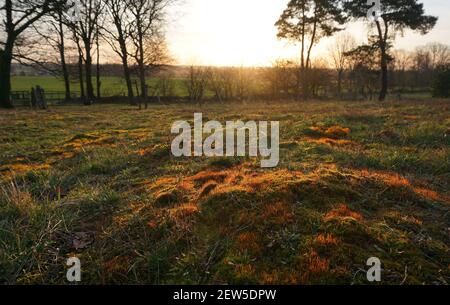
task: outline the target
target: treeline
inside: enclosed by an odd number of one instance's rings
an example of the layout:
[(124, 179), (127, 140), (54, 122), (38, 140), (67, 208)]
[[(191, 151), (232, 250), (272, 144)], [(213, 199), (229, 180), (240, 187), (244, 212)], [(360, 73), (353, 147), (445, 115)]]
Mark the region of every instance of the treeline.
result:
[[(378, 91), (381, 78), (381, 72), (379, 68), (379, 57), (374, 55), (375, 50), (366, 48), (358, 48), (351, 36), (344, 34), (338, 36), (333, 44), (329, 47), (328, 54), (324, 58), (312, 59), (307, 74), (302, 77), (298, 62), (294, 60), (280, 59), (273, 63), (272, 67), (262, 68), (249, 68), (237, 67), (233, 68), (203, 67), (191, 67), (184, 74), (184, 85), (191, 101), (201, 103), (205, 97), (218, 101), (236, 100), (241, 101), (256, 99), (297, 99), (302, 96), (302, 86), (308, 86), (307, 90), (310, 98), (319, 99), (373, 100), (378, 98)], [(389, 92), (395, 99), (401, 99), (405, 94), (426, 93), (441, 97), (449, 97), (445, 93), (446, 88), (450, 87), (450, 82), (444, 80), (450, 64), (450, 46), (438, 43), (431, 43), (417, 48), (413, 51), (393, 50), (388, 62), (388, 80)], [(159, 90), (160, 96), (171, 96), (170, 91)]]
[[(373, 7), (364, 0), (290, 0), (275, 25), (278, 31), (278, 38), (294, 42), (300, 46), (299, 58), (294, 60), (278, 60), (271, 68), (261, 69), (190, 67), (183, 76), (183, 84), (191, 101), (202, 102), (206, 95), (212, 95), (219, 101), (234, 99), (242, 100), (257, 96), (303, 100), (311, 98), (377, 98), (383, 102), (390, 91), (399, 94), (408, 90), (429, 90), (431, 86), (436, 96), (448, 96), (448, 47), (441, 44), (431, 44), (410, 52), (395, 50), (395, 36), (408, 29), (425, 35), (437, 24), (437, 17), (425, 15), (424, 5), (417, 0), (399, 1), (384, 0), (382, 10), (369, 17), (367, 13)], [(11, 63), (15, 62), (40, 68), (60, 77), (64, 80), (66, 100), (72, 97), (72, 81), (76, 78), (81, 98), (87, 105), (102, 97), (102, 75), (108, 74), (101, 62), (121, 62), (121, 77), (125, 80), (127, 100), (131, 104), (147, 103), (149, 95), (166, 96), (173, 90), (173, 82), (163, 73), (154, 89), (148, 87), (148, 78), (172, 63), (166, 46), (165, 27), (168, 22), (168, 9), (177, 4), (179, 0), (42, 0), (24, 1), (0, 0), (0, 107), (11, 107)], [(366, 43), (357, 44), (352, 37), (343, 33), (350, 22), (366, 20), (370, 24)], [(335, 36), (336, 43), (330, 47), (328, 56), (321, 60), (317, 55), (317, 45), (323, 38)]]
[[(0, 107), (12, 107), (10, 95), (11, 89), (11, 66), (13, 61), (26, 65), (32, 65), (55, 75), (61, 76), (65, 85), (66, 99), (71, 99), (71, 80), (77, 79), (82, 100), (87, 104), (101, 98), (102, 81), (101, 60), (115, 56), (119, 58), (122, 68), (122, 75), (126, 82), (129, 102), (135, 104), (146, 99), (148, 94), (147, 77), (154, 70), (169, 63), (171, 59), (167, 51), (165, 36), (165, 28), (168, 8), (177, 3), (177, 0), (46, 0), (22, 1), (2, 0), (0, 4), (1, 31), (0, 70)], [(133, 83), (133, 76), (138, 80)]]

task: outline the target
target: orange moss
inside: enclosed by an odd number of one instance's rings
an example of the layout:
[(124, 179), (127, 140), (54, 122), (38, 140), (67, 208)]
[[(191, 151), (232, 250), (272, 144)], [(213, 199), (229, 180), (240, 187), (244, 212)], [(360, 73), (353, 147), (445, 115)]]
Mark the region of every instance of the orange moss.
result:
[(339, 207), (329, 212), (325, 215), (325, 221), (338, 218), (351, 218), (358, 221), (362, 221), (364, 217), (360, 214), (356, 212), (350, 210), (347, 205), (343, 204), (342, 203)]
[(51, 165), (47, 164), (38, 164), (32, 163), (24, 164), (18, 163), (16, 164), (11, 164), (0, 166), (0, 174), (5, 178), (11, 178), (17, 175), (22, 175), (32, 171), (49, 169)]
[(237, 278), (245, 279), (251, 277), (254, 273), (254, 269), (252, 265), (248, 264), (237, 264), (239, 265), (235, 265), (235, 274)]
[(281, 171), (276, 171), (260, 174), (262, 173), (245, 173), (242, 177), (242, 184), (250, 188), (255, 192), (258, 192), (267, 189), (269, 186), (279, 184), (292, 178), (295, 173), (294, 172), (290, 172), (286, 170), (279, 170)]
[(314, 242), (316, 245), (323, 246), (335, 246), (339, 244), (340, 244), (340, 240), (339, 240), (332, 235), (330, 234), (320, 234), (315, 238)]
[(261, 251), (261, 247), (259, 244), (260, 237), (255, 233), (253, 232), (244, 232), (239, 235), (237, 239), (237, 246), (239, 250), (244, 251), (248, 251), (255, 254), (260, 252)]
[(325, 134), (326, 134), (333, 137), (344, 137), (348, 136), (351, 130), (348, 128), (344, 128), (340, 126), (333, 126), (326, 129)]
[(276, 203), (274, 204), (266, 205), (265, 210), (261, 216), (262, 220), (262, 221), (272, 223), (270, 224), (278, 225), (282, 225), (287, 224), (293, 221), (294, 217), (294, 215), (287, 205), (283, 203)]
[(340, 126), (332, 126), (327, 128), (325, 127), (310, 127), (309, 129), (314, 132), (316, 133), (325, 135), (331, 138), (335, 138), (336, 139), (345, 137), (349, 135), (351, 131), (349, 128), (345, 128)]
[(321, 138), (317, 139), (311, 138), (306, 138), (306, 142), (311, 143), (320, 144), (324, 144), (334, 146), (341, 146), (352, 145), (356, 144), (355, 142), (348, 140), (338, 140), (330, 138)]
[(198, 207), (192, 204), (187, 204), (171, 209), (170, 211), (170, 215), (175, 218), (178, 219), (186, 218), (191, 216), (197, 214), (199, 211)]
[(407, 188), (414, 193), (419, 196), (426, 199), (435, 201), (450, 202), (450, 198), (448, 196), (442, 195), (437, 192), (436, 191), (421, 187), (415, 187), (410, 180), (395, 173), (391, 172), (373, 171), (365, 169), (366, 170), (354, 170), (354, 172), (363, 177), (375, 179), (393, 187), (403, 187)]
[(229, 173), (227, 172), (219, 172), (207, 171), (203, 171), (189, 178), (191, 180), (202, 185), (207, 182), (210, 181), (214, 181), (219, 183), (223, 183), (227, 177)]
[(208, 195), (219, 185), (214, 181), (208, 181), (202, 188), (200, 192), (200, 197), (203, 197)]
[(413, 191), (418, 195), (419, 195), (424, 198), (430, 199), (436, 201), (446, 201), (450, 203), (450, 198), (443, 196), (442, 196), (435, 191), (423, 188), (413, 188)]
[(251, 189), (248, 188), (244, 186), (238, 185), (220, 185), (212, 191), (212, 194), (224, 194), (236, 192), (251, 192)]
[(179, 179), (175, 177), (164, 177), (162, 178), (161, 178), (152, 183), (148, 183), (151, 189), (156, 189), (162, 187), (166, 187), (170, 185), (176, 185), (179, 181)]
[(306, 260), (307, 266), (307, 271), (305, 275), (318, 275), (323, 274), (329, 272), (330, 268), (330, 263), (328, 259), (324, 259), (319, 256), (318, 253), (312, 250), (307, 256)]

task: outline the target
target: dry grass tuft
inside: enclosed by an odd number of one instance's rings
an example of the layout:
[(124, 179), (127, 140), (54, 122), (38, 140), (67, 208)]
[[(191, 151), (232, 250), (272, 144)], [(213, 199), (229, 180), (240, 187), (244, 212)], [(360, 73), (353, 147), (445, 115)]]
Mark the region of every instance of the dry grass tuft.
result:
[(325, 222), (334, 219), (345, 219), (349, 218), (353, 219), (357, 221), (362, 221), (364, 217), (360, 214), (356, 212), (350, 210), (346, 204), (341, 204), (338, 208), (334, 209), (326, 214), (324, 218)]

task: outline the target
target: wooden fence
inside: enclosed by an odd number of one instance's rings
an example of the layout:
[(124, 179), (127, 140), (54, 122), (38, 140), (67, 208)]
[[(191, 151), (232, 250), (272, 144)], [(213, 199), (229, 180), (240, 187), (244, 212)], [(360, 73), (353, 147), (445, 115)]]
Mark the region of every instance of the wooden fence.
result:
[[(31, 90), (29, 91), (12, 91), (11, 94), (11, 99), (14, 105), (17, 106), (30, 106), (31, 100)], [(48, 104), (53, 105), (60, 104), (64, 102), (65, 100), (65, 92), (63, 91), (45, 91), (45, 98)], [(79, 97), (76, 93), (72, 93), (70, 98), (75, 99)]]

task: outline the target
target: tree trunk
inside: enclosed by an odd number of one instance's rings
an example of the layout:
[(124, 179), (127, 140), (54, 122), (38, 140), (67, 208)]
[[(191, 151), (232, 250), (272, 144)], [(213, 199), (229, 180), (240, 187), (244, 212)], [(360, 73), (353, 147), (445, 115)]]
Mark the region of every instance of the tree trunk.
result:
[(100, 49), (99, 38), (99, 34), (97, 31), (96, 44), (97, 49), (96, 68), (96, 75), (97, 93), (97, 99), (99, 99), (100, 101), (101, 95), (101, 87), (100, 68)]
[(69, 74), (66, 62), (65, 55), (65, 47), (64, 32), (62, 18), (61, 14), (60, 13), (59, 20), (59, 24), (60, 46), (60, 57), (65, 88), (65, 97), (66, 101), (71, 100), (71, 92)]
[(128, 53), (127, 44), (122, 27), (121, 21), (119, 16), (116, 16), (114, 20), (115, 25), (118, 33), (118, 40), (120, 47), (120, 57), (121, 57), (125, 80), (127, 88), (127, 92), (128, 98), (130, 105), (136, 105), (136, 102), (134, 100), (133, 86), (131, 78), (131, 74), (130, 69), (128, 63)]
[(83, 100), (86, 98), (84, 85), (83, 68), (83, 57), (81, 53), (79, 54), (78, 67), (79, 76), (80, 90), (80, 96)]
[(146, 81), (145, 68), (145, 64), (144, 59), (145, 61), (145, 56), (144, 45), (143, 36), (141, 35), (139, 39), (139, 59), (138, 63), (139, 69), (139, 74), (141, 91), (141, 95), (142, 99), (146, 100), (147, 98), (147, 88)]
[(85, 41), (85, 47), (86, 55), (85, 64), (86, 92), (87, 98), (89, 103), (95, 98), (94, 94), (94, 90), (92, 80), (92, 61), (91, 46), (89, 41)]
[(381, 63), (381, 89), (379, 97), (379, 101), (383, 101), (386, 99), (388, 88), (388, 69), (387, 56), (385, 48), (382, 48)]
[(123, 60), (123, 65), (124, 75), (127, 87), (128, 95), (128, 97), (130, 105), (134, 105), (136, 104), (134, 100), (133, 88), (132, 84), (131, 75), (127, 60), (125, 57)]
[(7, 39), (9, 40), (6, 44), (4, 50), (0, 50), (0, 107), (5, 108), (13, 108), (12, 102), (10, 97), (11, 91), (11, 67), (13, 55), (12, 56), (13, 50), (13, 43), (12, 39)]
[(343, 72), (344, 71), (340, 70), (338, 72), (338, 87), (337, 89), (338, 93), (338, 97), (341, 98), (342, 98), (342, 80)]
[(384, 35), (381, 26), (380, 21), (376, 21), (376, 24), (378, 32), (380, 49), (381, 57), (381, 88), (379, 97), (379, 101), (383, 101), (386, 99), (388, 88), (388, 67), (387, 48), (388, 28), (388, 24), (384, 21), (385, 28)]

